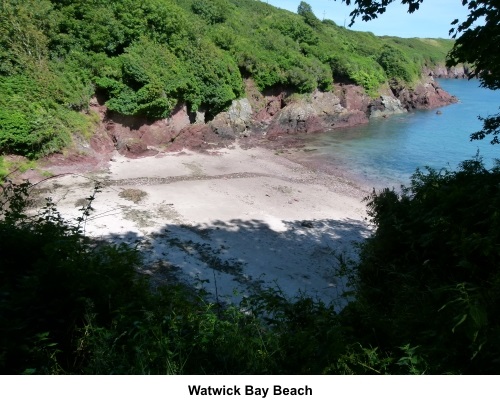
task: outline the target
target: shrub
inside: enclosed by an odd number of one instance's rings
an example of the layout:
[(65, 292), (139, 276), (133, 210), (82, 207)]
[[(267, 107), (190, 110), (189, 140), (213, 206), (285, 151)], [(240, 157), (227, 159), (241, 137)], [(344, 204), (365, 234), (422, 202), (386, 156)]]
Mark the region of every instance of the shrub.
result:
[(384, 70), (388, 78), (396, 78), (401, 79), (408, 83), (413, 82), (418, 76), (418, 72), (413, 70), (413, 65), (408, 61), (403, 52), (389, 45), (385, 45), (377, 60)]
[(206, 22), (210, 24), (214, 24), (221, 23), (225, 21), (227, 17), (227, 12), (230, 5), (226, 0), (195, 0), (192, 4), (191, 8), (194, 13), (200, 15)]
[(27, 183), (16, 185), (8, 183), (2, 187), (3, 194), (0, 203), (0, 254), (1, 306), (0, 370), (5, 373), (35, 372), (40, 373), (77, 372), (85, 360), (84, 354), (78, 351), (77, 343), (80, 338), (88, 316), (94, 316), (99, 327), (108, 325), (119, 311), (122, 315), (141, 309), (130, 306), (148, 290), (141, 288), (134, 269), (138, 262), (138, 253), (123, 246), (105, 245), (97, 246), (83, 235), (83, 225), (86, 217), (89, 213), (90, 205), (84, 208), (81, 216), (74, 225), (62, 219), (51, 200), (36, 216), (30, 216), (26, 211), (29, 204), (28, 196), (31, 186)]
[(333, 73), (334, 80), (344, 81), (349, 80), (365, 88), (368, 93), (373, 96), (384, 82), (388, 79), (387, 78), (380, 65), (372, 59), (355, 55), (339, 54), (341, 55), (334, 55), (329, 58), (329, 62)]
[(370, 216), (377, 228), (373, 236), (362, 246), (360, 264), (356, 268), (357, 301), (345, 312), (345, 320), (358, 330), (365, 344), (374, 342), (383, 351), (410, 344), (427, 363), (431, 373), (498, 373), (500, 330), (499, 318), (500, 298), (500, 254), (497, 248), (500, 242), (500, 166), (487, 171), (480, 160), (464, 161), (456, 172), (428, 170), (427, 174), (417, 171), (412, 180), (411, 187), (403, 188), (400, 194), (388, 189), (372, 194), (369, 199)]

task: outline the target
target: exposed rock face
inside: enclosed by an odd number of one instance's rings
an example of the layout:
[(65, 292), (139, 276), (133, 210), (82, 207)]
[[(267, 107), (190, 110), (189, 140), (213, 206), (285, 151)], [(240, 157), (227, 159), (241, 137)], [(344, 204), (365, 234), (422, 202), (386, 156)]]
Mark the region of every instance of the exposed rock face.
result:
[(92, 150), (99, 154), (110, 154), (114, 149), (129, 157), (139, 157), (153, 155), (162, 150), (180, 150), (184, 148), (199, 150), (206, 150), (228, 146), (237, 138), (259, 139), (265, 137), (270, 140), (289, 134), (323, 132), (367, 123), (369, 118), (384, 117), (416, 109), (428, 109), (440, 107), (458, 100), (440, 88), (430, 75), (413, 90), (396, 84), (387, 89), (385, 94), (376, 99), (371, 99), (360, 86), (351, 85), (335, 85), (333, 92), (324, 92), (316, 91), (308, 96), (290, 97), (291, 91), (285, 88), (277, 88), (263, 94), (259, 92), (250, 80), (246, 81), (247, 98), (235, 100), (227, 111), (219, 114), (209, 123), (204, 122), (205, 118), (203, 112), (196, 112), (190, 115), (185, 105), (179, 105), (168, 119), (152, 121), (135, 117), (125, 117), (108, 112), (105, 106), (99, 104), (94, 100), (90, 107), (101, 115), (101, 123), (90, 143)]
[(334, 89), (334, 93), (339, 97), (342, 107), (348, 110), (355, 110), (364, 112), (368, 114), (369, 110), (369, 107), (372, 102), (371, 98), (365, 93), (364, 89), (359, 86), (353, 85), (340, 85), (336, 84)]
[(183, 129), (174, 140), (166, 149), (170, 151), (179, 151), (185, 148), (192, 150), (204, 151), (212, 149), (227, 147), (233, 142), (234, 138), (223, 137), (213, 131), (209, 125), (201, 124), (195, 124)]
[(410, 91), (408, 88), (400, 86), (395, 86), (391, 87), (394, 94), (400, 101), (403, 107), (410, 111), (416, 109), (432, 109), (455, 103), (459, 100), (456, 97), (451, 95), (442, 89), (432, 78), (418, 84), (414, 90)]
[(263, 95), (259, 98), (254, 96), (253, 103), (253, 107), (255, 111), (257, 111), (253, 118), (255, 122), (265, 125), (269, 125), (277, 113), (278, 114), (286, 105), (287, 93), (284, 91), (277, 94), (273, 94)]
[(181, 130), (185, 128), (191, 124), (186, 105), (182, 104), (175, 109), (170, 117), (166, 121), (167, 126), (168, 126), (170, 131), (174, 134), (178, 134)]
[(389, 96), (383, 95), (378, 99), (373, 101), (373, 102), (370, 106), (370, 118), (375, 118), (386, 117), (390, 115), (401, 114), (407, 112), (407, 111), (402, 105), (400, 100), (396, 98)]
[(426, 75), (438, 78), (458, 78), (463, 79), (468, 77), (470, 70), (468, 66), (463, 66), (447, 67), (443, 65), (435, 67), (431, 69), (426, 69), (424, 72)]
[(278, 112), (267, 130), (267, 134), (270, 138), (285, 134), (324, 132), (338, 128), (357, 125), (368, 122), (365, 112), (357, 109), (348, 109), (342, 106), (341, 100), (336, 94), (329, 92), (324, 93), (317, 91), (311, 95), (309, 99), (302, 99), (291, 103)]
[(99, 154), (110, 154), (115, 150), (115, 146), (112, 139), (108, 134), (106, 129), (105, 120), (107, 109), (104, 105), (99, 104), (96, 98), (92, 98), (90, 101), (90, 110), (99, 115), (100, 118), (99, 125), (94, 135), (90, 140), (90, 145), (91, 149)]
[(137, 117), (125, 117), (118, 114), (107, 111), (105, 106), (99, 106), (104, 131), (107, 135), (108, 141), (105, 142), (101, 133), (93, 137), (91, 141), (91, 146), (98, 149), (109, 148), (109, 140), (111, 141), (115, 149), (122, 154), (128, 157), (134, 158), (154, 155), (158, 153), (157, 147), (163, 147), (171, 143), (182, 130), (190, 125), (190, 121), (186, 106), (183, 104), (176, 107), (170, 118), (153, 121)]
[(206, 112), (202, 110), (199, 110), (194, 113), (194, 124), (204, 124), (205, 122), (205, 118)]
[(244, 98), (245, 99), (237, 100), (233, 101), (232, 104), (227, 113), (230, 124), (242, 132), (247, 128), (251, 121), (253, 111), (248, 99)]
[(276, 115), (276, 119), (272, 122), (267, 131), (268, 136), (272, 138), (277, 135), (288, 134), (293, 134), (307, 132), (311, 132), (320, 130), (320, 126), (314, 110), (312, 106), (298, 101), (297, 103), (293, 103), (285, 107)]
[(239, 100), (234, 100), (227, 112), (219, 113), (209, 124), (214, 133), (218, 134), (221, 138), (226, 139), (224, 138), (234, 139), (249, 129), (252, 122), (252, 117), (253, 113), (252, 108), (248, 99), (244, 98)]

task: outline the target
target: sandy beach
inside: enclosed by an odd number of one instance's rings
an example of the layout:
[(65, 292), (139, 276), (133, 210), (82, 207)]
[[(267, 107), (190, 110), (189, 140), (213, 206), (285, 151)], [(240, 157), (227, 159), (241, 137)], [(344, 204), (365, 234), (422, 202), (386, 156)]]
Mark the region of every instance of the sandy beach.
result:
[(273, 151), (261, 148), (244, 149), (236, 146), (206, 154), (184, 151), (176, 153), (161, 153), (153, 157), (130, 159), (115, 153), (107, 168), (94, 172), (79, 174), (67, 174), (44, 181), (37, 186), (42, 197), (51, 196), (65, 218), (76, 218), (86, 198), (91, 195), (96, 180), (103, 185), (92, 205), (94, 209), (85, 226), (85, 233), (93, 237), (137, 246), (145, 258), (142, 271), (150, 275), (155, 284), (177, 279), (205, 289), (220, 301), (238, 301), (244, 294), (269, 287), (278, 288), (291, 297), (303, 293), (328, 302), (335, 300), (344, 289), (344, 281), (335, 275), (339, 255), (354, 257), (353, 244), (369, 234), (363, 197), (369, 192), (338, 177), (305, 167)]

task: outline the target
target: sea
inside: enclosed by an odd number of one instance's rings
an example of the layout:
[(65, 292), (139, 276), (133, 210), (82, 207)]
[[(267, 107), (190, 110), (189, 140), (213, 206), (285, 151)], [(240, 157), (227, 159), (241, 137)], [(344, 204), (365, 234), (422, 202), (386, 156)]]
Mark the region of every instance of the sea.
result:
[(301, 154), (295, 158), (303, 163), (340, 173), (360, 184), (378, 189), (388, 187), (397, 189), (401, 185), (409, 185), (411, 176), (418, 167), (425, 172), (426, 168), (456, 170), (461, 161), (474, 158), (477, 154), (481, 156), (486, 167), (491, 168), (500, 156), (500, 145), (490, 145), (490, 138), (479, 141), (470, 141), (470, 135), (482, 128), (482, 123), (478, 118), (498, 113), (500, 105), (500, 91), (495, 91), (481, 87), (478, 80), (452, 79), (436, 79), (440, 86), (459, 99), (458, 103), (432, 110), (422, 110), (393, 116), (386, 118), (372, 119), (369, 124), (327, 133), (298, 135), (299, 140), (305, 145)]

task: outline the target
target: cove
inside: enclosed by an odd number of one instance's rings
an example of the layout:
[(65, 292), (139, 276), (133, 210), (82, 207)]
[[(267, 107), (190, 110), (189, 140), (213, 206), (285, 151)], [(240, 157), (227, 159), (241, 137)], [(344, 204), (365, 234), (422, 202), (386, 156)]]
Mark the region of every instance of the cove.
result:
[(298, 158), (304, 164), (344, 173), (356, 181), (376, 188), (389, 187), (397, 187), (401, 184), (408, 184), (411, 176), (417, 168), (423, 169), (427, 166), (437, 169), (445, 168), (454, 170), (461, 161), (472, 158), (478, 152), (482, 156), (487, 167), (492, 167), (496, 158), (500, 158), (500, 145), (491, 145), (488, 139), (470, 142), (470, 134), (482, 128), (478, 115), (484, 117), (497, 112), (500, 105), (500, 93), (480, 87), (478, 80), (440, 79), (437, 81), (443, 89), (458, 97), (459, 103), (435, 110), (417, 111), (385, 118), (373, 119), (366, 125), (343, 129), (328, 133), (296, 135), (305, 146), (304, 151)]

